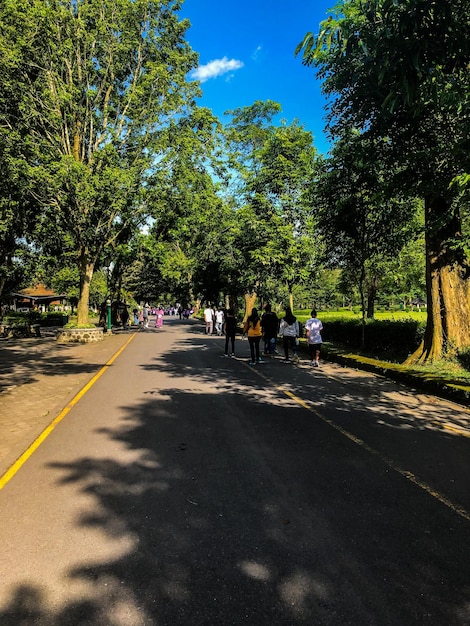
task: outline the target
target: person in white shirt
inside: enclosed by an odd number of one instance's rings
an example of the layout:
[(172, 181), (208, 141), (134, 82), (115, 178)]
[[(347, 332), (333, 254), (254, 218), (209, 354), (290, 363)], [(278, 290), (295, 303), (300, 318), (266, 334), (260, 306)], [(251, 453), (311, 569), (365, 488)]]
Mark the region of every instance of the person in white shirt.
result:
[(321, 333), (323, 327), (322, 323), (317, 317), (317, 312), (315, 309), (311, 311), (311, 318), (307, 321), (305, 325), (307, 340), (311, 363), (315, 367), (319, 367), (322, 340)]
[(149, 324), (149, 304), (147, 303), (145, 303), (142, 310), (143, 318), (143, 324), (144, 328), (148, 328)]
[(299, 358), (297, 354), (297, 342), (299, 335), (299, 324), (296, 318), (291, 311), (290, 307), (286, 307), (285, 312), (285, 317), (281, 320), (279, 328), (279, 333), (282, 337), (285, 357), (284, 362), (289, 363), (290, 362), (289, 355), (289, 348), (291, 348), (293, 353), (293, 360), (297, 362)]
[(205, 334), (212, 335), (213, 331), (214, 312), (210, 305), (210, 303), (209, 302), (204, 312), (205, 330)]
[(218, 336), (221, 336), (223, 331), (224, 317), (224, 313), (223, 309), (219, 307), (215, 314), (215, 324), (216, 332)]

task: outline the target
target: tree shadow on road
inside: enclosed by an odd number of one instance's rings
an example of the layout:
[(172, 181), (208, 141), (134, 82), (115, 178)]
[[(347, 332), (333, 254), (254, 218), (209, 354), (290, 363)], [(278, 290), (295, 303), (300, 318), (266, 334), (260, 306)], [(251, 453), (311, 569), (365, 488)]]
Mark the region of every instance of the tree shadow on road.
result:
[(19, 385), (28, 385), (37, 381), (40, 376), (55, 377), (61, 377), (70, 375), (89, 374), (97, 371), (105, 363), (100, 358), (100, 352), (96, 345), (88, 344), (62, 344), (56, 343), (55, 339), (49, 337), (42, 339), (23, 339), (7, 344), (0, 345), (0, 393), (9, 388)]
[[(335, 418), (341, 427), (350, 420), (378, 429), (387, 440), (399, 431), (395, 445), (403, 445), (419, 431), (421, 436), (440, 438), (448, 436), (438, 430), (420, 430), (418, 419), (398, 429), (393, 421), (394, 401), (379, 381), (361, 400), (330, 382), (325, 374), (314, 375), (300, 368), (287, 371), (276, 362), (260, 376), (242, 363), (217, 357), (217, 368), (203, 359), (190, 359), (184, 347), (195, 350), (201, 339), (190, 339), (143, 367), (187, 379), (187, 390), (175, 387), (148, 389), (144, 401), (121, 408), (124, 417), (116, 428), (99, 427), (99, 433), (135, 456), (132, 462), (109, 458), (82, 458), (69, 463), (53, 462), (48, 465), (56, 477), (57, 490), (72, 485), (95, 502), (93, 509), (82, 510), (76, 521), (77, 542), (83, 532), (98, 528), (106, 539), (129, 538), (131, 548), (119, 558), (77, 565), (66, 572), (67, 585), (86, 584), (87, 594), (56, 609), (49, 606), (46, 580), (43, 590), (25, 581), (10, 591), (10, 603), (0, 611), (1, 626), (149, 625), (162, 626), (296, 625), (397, 624), (468, 624), (470, 555), (467, 523), (388, 467), (380, 459), (328, 423)], [(316, 413), (309, 412), (279, 387), (287, 385), (290, 393), (311, 399)], [(218, 391), (212, 395), (197, 388), (198, 382), (213, 382)]]

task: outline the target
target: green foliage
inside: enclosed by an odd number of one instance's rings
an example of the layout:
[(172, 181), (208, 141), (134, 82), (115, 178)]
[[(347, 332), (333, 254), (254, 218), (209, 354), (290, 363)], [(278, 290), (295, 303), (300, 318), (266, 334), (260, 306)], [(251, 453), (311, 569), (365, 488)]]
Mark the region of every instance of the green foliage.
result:
[(49, 312), (49, 313), (42, 314), (40, 320), (41, 326), (51, 327), (58, 326), (62, 326), (68, 322), (68, 316), (58, 312), (56, 313)]
[(456, 357), (459, 364), (466, 369), (470, 371), (470, 349), (465, 349), (467, 350), (459, 350)]
[(11, 310), (7, 312), (2, 319), (4, 323), (25, 324), (30, 322), (30, 316), (26, 313)]
[[(370, 146), (369, 151), (359, 152), (359, 159), (364, 161), (366, 174), (370, 177), (378, 170), (381, 174), (382, 188), (388, 198), (424, 198), (426, 211), (425, 234), (428, 275), (428, 305), (431, 315), (420, 359), (437, 359), (445, 352), (447, 341), (457, 345), (468, 345), (469, 297), (455, 297), (455, 294), (467, 294), (470, 263), (468, 241), (463, 238), (461, 224), (462, 198), (461, 191), (465, 189), (465, 173), (469, 173), (470, 99), (470, 20), (467, 3), (460, 0), (435, 1), (411, 0), (404, 2), (393, 0), (350, 0), (337, 3), (336, 15), (321, 24), (319, 36), (308, 34), (296, 52), (304, 51), (304, 62), (315, 67), (329, 101), (328, 128), (333, 138), (343, 139), (355, 133)], [(461, 313), (460, 318), (449, 319), (449, 312), (457, 308)], [(382, 217), (390, 207), (382, 204), (376, 211)], [(364, 281), (364, 267), (359, 280)], [(343, 242), (339, 239), (339, 250)]]
[(318, 243), (315, 239), (315, 225), (312, 212), (311, 187), (316, 155), (311, 134), (296, 122), (289, 125), (282, 123), (279, 127), (272, 124), (273, 115), (279, 113), (279, 105), (269, 101), (264, 106), (259, 102), (232, 112), (233, 118), (227, 129), (228, 143), (232, 157), (230, 161), (235, 171), (233, 189), (238, 207), (236, 216), (239, 226), (235, 242), (236, 249), (242, 252), (242, 264), (239, 269), (243, 274), (246, 292), (256, 291), (262, 298), (268, 296), (270, 283), (274, 280), (285, 284), (290, 294), (295, 284), (303, 282), (310, 276), (313, 263), (318, 251)]
[(322, 336), (325, 341), (359, 351), (364, 350), (369, 354), (376, 354), (392, 360), (396, 359), (403, 360), (416, 349), (422, 339), (424, 332), (424, 325), (413, 319), (396, 321), (384, 320), (369, 320), (366, 325), (365, 332), (365, 345), (361, 347), (362, 337), (362, 325), (360, 319), (343, 320), (331, 320), (324, 324), (324, 329)]
[(86, 320), (88, 313), (88, 286), (96, 263), (105, 249), (131, 235), (149, 213), (146, 201), (155, 171), (163, 161), (169, 139), (165, 131), (172, 116), (185, 117), (199, 91), (198, 85), (187, 81), (187, 73), (197, 64), (197, 56), (183, 39), (189, 22), (178, 19), (178, 4), (157, 3), (147, 0), (104, 3), (100, 0), (37, 0), (16, 3), (9, 0), (2, 5), (1, 21), (12, 28), (4, 28), (0, 49), (9, 52), (3, 59), (6, 71), (0, 74), (0, 87), (11, 95), (7, 106), (0, 109), (0, 128), (17, 129), (16, 138), (33, 197), (38, 201), (49, 228), (40, 230), (43, 245), (55, 239), (54, 247), (58, 250), (57, 240), (68, 235), (73, 243), (80, 274), (79, 317)]
[(76, 320), (69, 322), (64, 325), (63, 328), (70, 329), (92, 329), (96, 328), (96, 325), (91, 323), (85, 324), (87, 323), (79, 323), (78, 324)]
[[(417, 217), (422, 205), (415, 200), (400, 196), (390, 197), (384, 186), (385, 166), (377, 154), (378, 145), (355, 131), (344, 135), (335, 145), (331, 157), (322, 161), (317, 169), (318, 178), (314, 193), (317, 201), (318, 228), (323, 238), (325, 261), (332, 267), (343, 267), (343, 286), (350, 290), (355, 287), (359, 290), (362, 309), (372, 315), (375, 301), (379, 292), (386, 267), (398, 259), (402, 249), (412, 238), (416, 238), (420, 227)], [(373, 165), (370, 160), (372, 154), (376, 155)], [(424, 246), (422, 253), (424, 260)]]

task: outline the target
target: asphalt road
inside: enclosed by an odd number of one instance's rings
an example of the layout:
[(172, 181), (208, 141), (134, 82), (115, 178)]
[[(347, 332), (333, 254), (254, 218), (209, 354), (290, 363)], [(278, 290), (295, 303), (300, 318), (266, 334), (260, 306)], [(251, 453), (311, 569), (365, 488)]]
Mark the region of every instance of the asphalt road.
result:
[(163, 329), (138, 332), (123, 351), (0, 491), (0, 625), (182, 626), (411, 625), (461, 626), (470, 624), (470, 415), (466, 408), (407, 390), (381, 378), (327, 363), (319, 370), (271, 361), (250, 368), (248, 342), (237, 341), (238, 359), (223, 358), (221, 338), (204, 336), (201, 325), (166, 319)]

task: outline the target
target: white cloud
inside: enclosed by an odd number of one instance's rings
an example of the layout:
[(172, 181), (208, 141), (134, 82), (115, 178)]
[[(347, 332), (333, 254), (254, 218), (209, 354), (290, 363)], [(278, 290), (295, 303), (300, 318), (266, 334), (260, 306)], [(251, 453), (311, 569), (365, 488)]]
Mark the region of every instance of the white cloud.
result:
[(223, 58), (210, 61), (205, 65), (201, 65), (191, 73), (191, 77), (203, 83), (212, 78), (215, 78), (229, 72), (242, 68), (245, 65), (241, 61), (234, 59), (229, 59), (224, 56)]
[(256, 61), (262, 49), (262, 45), (258, 45), (254, 52), (253, 52), (251, 56), (252, 60)]

